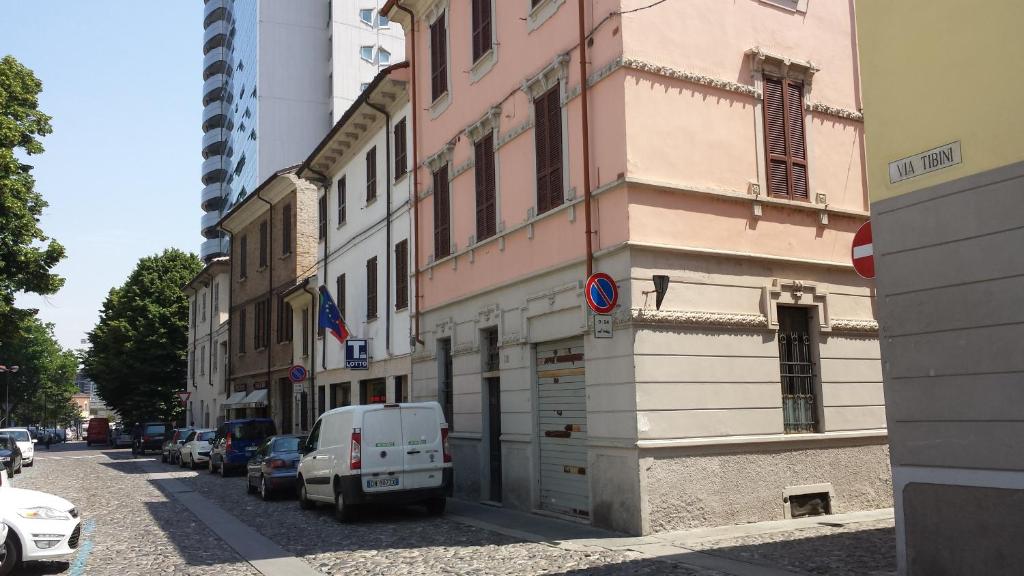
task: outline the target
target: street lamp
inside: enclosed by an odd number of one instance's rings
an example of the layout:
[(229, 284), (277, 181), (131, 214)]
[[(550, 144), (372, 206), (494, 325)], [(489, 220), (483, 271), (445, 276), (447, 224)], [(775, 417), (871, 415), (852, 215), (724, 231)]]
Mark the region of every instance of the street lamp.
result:
[(20, 366), (8, 366), (0, 365), (0, 372), (5, 373), (5, 414), (3, 420), (4, 425), (7, 427), (10, 414), (9, 389), (10, 383), (10, 374), (18, 371)]

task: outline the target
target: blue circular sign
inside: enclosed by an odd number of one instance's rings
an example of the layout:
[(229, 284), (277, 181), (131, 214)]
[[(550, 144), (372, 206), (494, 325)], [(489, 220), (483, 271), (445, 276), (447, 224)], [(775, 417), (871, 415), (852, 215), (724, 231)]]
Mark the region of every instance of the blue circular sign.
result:
[(602, 273), (595, 273), (586, 281), (585, 293), (586, 299), (588, 304), (593, 311), (599, 314), (606, 314), (614, 310), (618, 299), (618, 292), (616, 283), (608, 274)]
[(300, 365), (293, 365), (289, 370), (289, 377), (291, 382), (295, 383), (304, 381), (307, 377), (307, 371), (304, 366)]

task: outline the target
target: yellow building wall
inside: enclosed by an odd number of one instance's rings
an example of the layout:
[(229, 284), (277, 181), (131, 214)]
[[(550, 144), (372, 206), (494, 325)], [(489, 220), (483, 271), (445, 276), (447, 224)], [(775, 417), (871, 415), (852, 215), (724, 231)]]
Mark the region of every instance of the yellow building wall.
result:
[[(961, 0), (856, 0), (856, 6), (867, 150), (869, 191), (872, 202), (1024, 160), (1024, 73), (1024, 31), (1024, 0), (986, 0), (980, 3)], [(892, 184), (889, 179), (889, 162), (959, 140), (963, 159), (961, 164)]]

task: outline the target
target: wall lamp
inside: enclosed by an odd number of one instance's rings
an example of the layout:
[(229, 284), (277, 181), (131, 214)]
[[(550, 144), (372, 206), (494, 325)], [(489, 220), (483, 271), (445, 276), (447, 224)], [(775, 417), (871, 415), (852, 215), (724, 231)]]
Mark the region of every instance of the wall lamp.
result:
[(655, 291), (643, 291), (642, 294), (646, 295), (652, 293), (652, 292), (656, 294), (656, 309), (659, 310), (662, 304), (669, 285), (669, 275), (653, 275), (652, 279), (655, 287)]

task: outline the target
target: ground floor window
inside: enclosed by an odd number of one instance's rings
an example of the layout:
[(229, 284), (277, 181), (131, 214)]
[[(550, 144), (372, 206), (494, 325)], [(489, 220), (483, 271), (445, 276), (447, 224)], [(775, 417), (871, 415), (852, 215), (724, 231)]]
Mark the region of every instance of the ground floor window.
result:
[(780, 306), (778, 310), (779, 329), (778, 334), (784, 427), (785, 433), (799, 433), (818, 432), (817, 404), (816, 399), (816, 379), (811, 340), (809, 308)]
[(386, 381), (383, 377), (378, 379), (364, 380), (360, 382), (360, 404), (381, 404), (386, 403)]

